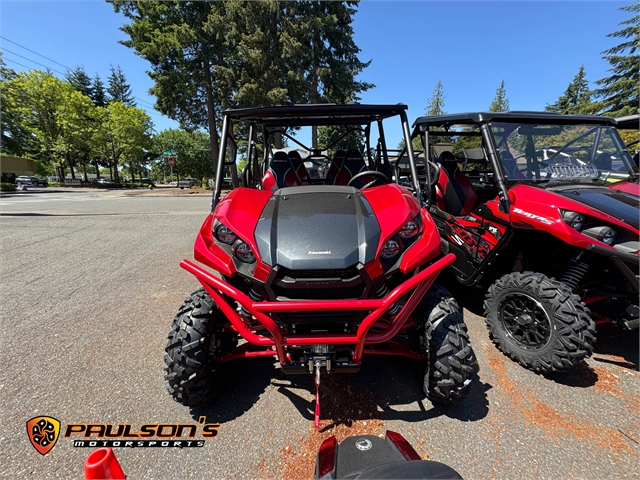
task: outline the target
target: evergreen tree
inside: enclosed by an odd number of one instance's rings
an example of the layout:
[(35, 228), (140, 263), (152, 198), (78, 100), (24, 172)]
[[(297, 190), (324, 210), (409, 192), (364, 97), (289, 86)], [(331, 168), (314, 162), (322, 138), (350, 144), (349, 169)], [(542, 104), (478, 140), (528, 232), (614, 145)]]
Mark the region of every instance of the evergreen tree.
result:
[(426, 112), (427, 116), (434, 116), (443, 115), (447, 113), (443, 110), (445, 97), (443, 93), (443, 87), (441, 81), (438, 82), (433, 92), (432, 97), (428, 101)]
[(236, 73), (229, 65), (228, 60), (233, 51), (230, 45), (232, 21), (226, 10), (232, 6), (232, 2), (155, 2), (110, 0), (116, 12), (121, 13), (131, 21), (120, 28), (128, 35), (130, 39), (120, 42), (151, 63), (152, 68), (149, 74), (154, 83), (150, 91), (156, 98), (156, 107), (164, 114), (177, 121), (183, 129), (190, 131), (200, 128), (207, 128), (210, 136), (211, 159), (214, 170), (218, 156), (218, 121), (220, 110), (228, 107), (232, 92), (230, 84)]
[(105, 90), (104, 84), (98, 74), (96, 74), (92, 81), (91, 86), (91, 91), (89, 95), (93, 102), (96, 107), (104, 107), (107, 103), (107, 98)]
[[(343, 104), (359, 100), (357, 94), (374, 86), (365, 82), (356, 81), (355, 77), (371, 63), (360, 61), (358, 57), (360, 50), (354, 42), (352, 23), (358, 2), (347, 2), (292, 2), (284, 15), (285, 33), (297, 41), (285, 43), (285, 53), (288, 59), (295, 60), (289, 69), (298, 73), (294, 78), (301, 84), (303, 96), (309, 96), (305, 100), (311, 103), (336, 103)], [(312, 127), (312, 145), (317, 148), (317, 127)]]
[(564, 114), (593, 114), (597, 108), (591, 101), (592, 92), (590, 91), (588, 82), (586, 79), (586, 74), (583, 66), (581, 66), (579, 71), (568, 86), (563, 95), (559, 97), (557, 101), (551, 105), (547, 105), (546, 110), (549, 111)]
[(619, 24), (625, 27), (606, 36), (621, 38), (626, 39), (619, 45), (602, 52), (605, 60), (609, 61), (611, 75), (595, 82), (600, 88), (595, 91), (595, 95), (603, 100), (599, 101), (600, 112), (612, 116), (620, 116), (638, 113), (639, 100), (638, 93), (640, 82), (639, 66), (640, 56), (636, 52), (640, 45), (640, 2), (635, 4), (622, 7), (618, 10), (636, 14)]
[(125, 76), (120, 67), (111, 65), (110, 69), (111, 73), (108, 79), (108, 86), (107, 90), (109, 102), (114, 101), (122, 102), (127, 106), (135, 106), (130, 87), (126, 80)]
[(506, 96), (506, 92), (505, 85), (503, 80), (497, 90), (495, 97), (492, 102), (489, 108), (489, 111), (494, 112), (506, 112), (510, 110), (509, 101)]
[(91, 78), (87, 74), (83, 66), (79, 66), (74, 69), (66, 71), (65, 79), (75, 90), (86, 96), (91, 96)]

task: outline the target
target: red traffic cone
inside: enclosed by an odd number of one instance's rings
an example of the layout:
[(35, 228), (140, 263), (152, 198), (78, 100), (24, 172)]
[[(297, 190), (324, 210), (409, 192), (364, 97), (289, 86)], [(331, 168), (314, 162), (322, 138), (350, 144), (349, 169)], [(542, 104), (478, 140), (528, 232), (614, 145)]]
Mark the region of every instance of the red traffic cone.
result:
[(89, 455), (85, 461), (84, 466), (85, 476), (85, 480), (122, 480), (126, 479), (122, 469), (112, 449), (110, 448), (98, 448)]

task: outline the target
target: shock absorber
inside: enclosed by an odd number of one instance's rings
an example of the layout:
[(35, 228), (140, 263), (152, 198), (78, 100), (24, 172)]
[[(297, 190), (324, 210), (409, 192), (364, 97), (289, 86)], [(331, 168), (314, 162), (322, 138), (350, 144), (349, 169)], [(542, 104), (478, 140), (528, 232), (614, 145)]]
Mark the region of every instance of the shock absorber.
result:
[(586, 263), (581, 261), (581, 256), (582, 258), (584, 252), (581, 252), (577, 257), (570, 259), (568, 268), (565, 272), (560, 281), (570, 287), (572, 291), (576, 289), (589, 270), (589, 265)]
[[(252, 314), (245, 307), (241, 305), (239, 312), (244, 319), (246, 323), (250, 323), (252, 320)], [(254, 302), (260, 302), (264, 300), (264, 296), (261, 295), (252, 288), (249, 294), (249, 298)]]
[[(374, 296), (379, 299), (381, 299), (387, 296), (389, 292), (389, 289), (386, 283), (383, 283), (378, 291), (374, 292)], [(388, 310), (387, 313), (388, 316), (392, 316), (398, 313), (401, 307), (396, 301)]]

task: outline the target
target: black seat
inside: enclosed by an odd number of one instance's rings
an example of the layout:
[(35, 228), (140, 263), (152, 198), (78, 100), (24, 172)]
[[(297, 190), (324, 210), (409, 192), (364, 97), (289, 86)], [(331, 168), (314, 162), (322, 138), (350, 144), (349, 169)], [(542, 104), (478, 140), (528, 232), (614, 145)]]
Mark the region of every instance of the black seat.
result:
[(302, 185), (308, 185), (310, 181), (310, 176), (298, 151), (292, 149), (288, 154), (292, 167), (297, 175)]
[[(368, 168), (361, 153), (355, 149), (351, 149), (346, 152), (343, 163), (334, 180), (334, 184), (339, 185), (347, 185), (354, 176), (360, 173), (368, 170)], [(353, 185), (357, 188), (361, 187), (363, 185)]]
[(325, 185), (333, 185), (336, 176), (339, 171), (342, 167), (346, 156), (346, 151), (342, 150), (337, 150), (335, 153), (325, 176)]
[(445, 151), (438, 157), (438, 162), (441, 166), (440, 173), (436, 187), (436, 202), (438, 207), (452, 215), (459, 216), (468, 214), (476, 204), (477, 196), (475, 189), (469, 180), (460, 170), (457, 162), (454, 156), (451, 152)]
[(269, 165), (268, 169), (264, 176), (262, 181), (264, 189), (273, 191), (281, 188), (295, 186), (300, 186), (302, 183), (294, 168), (290, 159), (286, 152), (280, 151), (274, 153)]

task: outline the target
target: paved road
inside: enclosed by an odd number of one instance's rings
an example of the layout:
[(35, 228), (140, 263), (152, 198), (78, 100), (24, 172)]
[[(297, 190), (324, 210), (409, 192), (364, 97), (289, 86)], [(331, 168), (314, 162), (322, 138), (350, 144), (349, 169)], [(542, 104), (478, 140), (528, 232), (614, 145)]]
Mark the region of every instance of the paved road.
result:
[[(2, 315), (0, 322), (0, 396), (3, 427), (0, 437), (2, 472), (9, 478), (82, 478), (82, 462), (89, 449), (74, 448), (71, 441), (62, 437), (46, 457), (37, 453), (28, 442), (24, 422), (37, 415), (49, 415), (64, 423), (131, 423), (135, 429), (146, 423), (196, 423), (201, 416), (222, 424), (219, 435), (198, 449), (119, 449), (115, 450), (129, 478), (202, 478), (311, 477), (315, 452), (322, 439), (335, 432), (340, 438), (354, 432), (380, 434), (387, 428), (404, 434), (424, 457), (449, 463), (466, 478), (636, 478), (640, 437), (640, 383), (637, 333), (627, 334), (601, 327), (595, 355), (574, 373), (549, 379), (526, 371), (501, 355), (489, 341), (482, 318), (468, 311), (465, 315), (481, 368), (478, 385), (463, 403), (451, 408), (434, 407), (420, 392), (420, 365), (405, 359), (368, 358), (360, 374), (337, 377), (323, 384), (323, 433), (312, 429), (313, 385), (311, 377), (283, 376), (268, 359), (237, 361), (223, 396), (205, 408), (190, 409), (175, 403), (165, 391), (162, 368), (163, 352), (171, 319), (184, 298), (198, 286), (196, 280), (177, 266), (182, 258), (191, 258), (194, 236), (209, 208), (209, 196), (127, 197), (118, 192), (50, 191), (0, 197), (0, 300)], [(475, 309), (471, 296), (463, 295), (469, 307)]]

